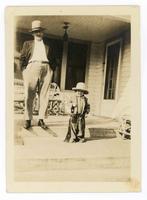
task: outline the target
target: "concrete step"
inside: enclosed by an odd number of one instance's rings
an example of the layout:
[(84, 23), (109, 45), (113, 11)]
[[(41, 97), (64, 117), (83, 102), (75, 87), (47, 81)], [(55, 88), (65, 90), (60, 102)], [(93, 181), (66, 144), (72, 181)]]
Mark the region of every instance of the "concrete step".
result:
[[(116, 148), (119, 146), (126, 150), (122, 151), (108, 147), (108, 145), (106, 149), (100, 145), (97, 147), (93, 140), (90, 144), (65, 144), (62, 145), (58, 142), (52, 141), (52, 145), (51, 143), (50, 146), (46, 143), (43, 147), (34, 145), (20, 146), (24, 148), (17, 147), (15, 154), (15, 179), (18, 181), (128, 181), (130, 177), (130, 163), (129, 150), (128, 145), (121, 146), (117, 143)], [(105, 143), (102, 144), (106, 145)]]
[(43, 131), (36, 127), (31, 130), (24, 133), (24, 145), (15, 145), (15, 179), (19, 181), (81, 181), (85, 180), (90, 181), (127, 181), (130, 176), (130, 141), (125, 141), (120, 138), (90, 138), (90, 134), (87, 128), (86, 132), (87, 142), (83, 143), (67, 143), (63, 142), (67, 128), (68, 127), (55, 127), (47, 131)]
[(72, 170), (79, 169), (90, 169), (111, 168), (130, 168), (130, 141), (125, 141), (118, 138), (98, 140), (90, 140), (84, 143), (64, 143), (61, 137), (54, 138), (56, 137), (30, 137), (32, 136), (26, 138), (25, 145), (23, 146), (15, 146), (15, 166), (18, 171), (22, 171), (45, 170), (67, 170), (74, 169)]
[(15, 162), (15, 168), (17, 172), (36, 171), (56, 170), (72, 170), (91, 169), (110, 169), (108, 168), (115, 169), (119, 168), (123, 169), (131, 167), (130, 166), (129, 157), (85, 157), (81, 158), (83, 157), (78, 158), (74, 157), (69, 157), (65, 158), (59, 158), (33, 159), (34, 158), (26, 159), (16, 159)]
[[(57, 182), (64, 181), (68, 181), (72, 182), (77, 181), (86, 181), (86, 182), (90, 181), (113, 182), (126, 182), (130, 180), (130, 169), (128, 168), (117, 168), (113, 169), (109, 168), (110, 169), (106, 168), (102, 169), (90, 169), (72, 170), (73, 169), (67, 170), (57, 170), (33, 171), (18, 172), (18, 170), (15, 174), (15, 180), (18, 181), (25, 181), (27, 182), (32, 181), (36, 182), (41, 181), (47, 181), (51, 182), (55, 181)], [(81, 186), (80, 191), (84, 190), (83, 189)], [(71, 190), (72, 192), (72, 187)]]
[[(121, 140), (121, 138), (106, 139), (94, 140), (88, 140), (87, 142), (83, 143), (66, 143), (60, 138), (53, 138), (51, 139), (46, 137), (42, 138), (36, 137), (36, 139), (32, 138), (31, 137), (27, 140), (31, 142), (26, 143), (26, 145), (19, 146), (19, 145), (15, 146), (15, 154), (17, 159), (21, 159), (21, 158), (25, 159), (36, 158), (34, 159), (59, 158), (71, 158), (71, 156), (76, 158), (79, 157), (109, 157), (126, 157), (130, 156), (130, 141), (128, 140)], [(39, 141), (42, 140), (41, 142)]]
[(109, 119), (103, 119), (91, 118), (87, 119), (85, 136), (87, 141), (84, 143), (67, 143), (63, 142), (67, 132), (68, 126), (68, 121), (69, 117), (55, 117), (57, 116), (47, 119), (46, 123), (50, 128), (46, 131), (37, 126), (37, 120), (32, 122), (32, 129), (28, 130), (22, 128), (23, 123), (23, 119), (19, 120), (16, 119), (15, 126), (15, 138), (18, 144), (22, 145), (15, 145), (15, 179), (19, 181), (127, 181), (130, 177), (130, 140), (123, 140), (117, 136), (114, 130), (118, 127), (118, 123)]

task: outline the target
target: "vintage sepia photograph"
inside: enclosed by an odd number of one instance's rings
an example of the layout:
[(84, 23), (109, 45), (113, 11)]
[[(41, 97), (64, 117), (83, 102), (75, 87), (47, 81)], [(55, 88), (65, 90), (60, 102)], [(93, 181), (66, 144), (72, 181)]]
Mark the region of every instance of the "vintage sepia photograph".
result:
[(6, 31), (7, 109), (7, 192), (123, 192), (133, 192), (140, 191), (140, 72), (139, 49), (139, 8), (135, 6), (110, 6), (84, 7), (48, 7), (6, 7)]

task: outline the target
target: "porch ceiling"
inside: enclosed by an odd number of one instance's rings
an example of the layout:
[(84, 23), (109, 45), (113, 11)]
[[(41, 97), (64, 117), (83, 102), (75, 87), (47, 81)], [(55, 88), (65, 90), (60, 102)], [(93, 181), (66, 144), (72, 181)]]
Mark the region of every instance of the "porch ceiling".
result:
[(69, 36), (70, 38), (86, 40), (87, 41), (100, 42), (112, 37), (113, 37), (130, 28), (130, 17), (128, 16), (22, 16), (17, 18), (17, 22), (16, 25), (17, 29), (19, 29), (27, 32), (27, 31), (31, 29), (31, 22), (34, 20), (41, 20), (44, 27), (47, 29), (46, 32), (48, 34), (60, 37), (62, 37), (64, 31), (62, 27), (63, 27), (63, 22), (69, 22), (70, 24), (68, 31)]

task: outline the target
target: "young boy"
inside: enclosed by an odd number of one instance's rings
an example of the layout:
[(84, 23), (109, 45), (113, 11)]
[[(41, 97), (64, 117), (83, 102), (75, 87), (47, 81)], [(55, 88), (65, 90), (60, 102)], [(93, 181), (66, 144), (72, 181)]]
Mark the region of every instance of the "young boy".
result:
[(74, 101), (72, 102), (71, 111), (71, 115), (69, 121), (68, 131), (64, 141), (67, 142), (85, 142), (85, 115), (89, 113), (90, 111), (90, 105), (88, 104), (88, 100), (86, 96), (85, 98), (85, 94), (88, 94), (88, 92), (85, 88), (85, 84), (82, 82), (78, 82), (75, 88), (72, 88), (76, 93)]

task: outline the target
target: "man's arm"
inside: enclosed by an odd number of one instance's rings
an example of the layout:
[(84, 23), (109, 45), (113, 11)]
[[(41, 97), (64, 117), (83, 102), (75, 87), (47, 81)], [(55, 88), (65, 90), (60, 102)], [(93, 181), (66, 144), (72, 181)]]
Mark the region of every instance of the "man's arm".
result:
[(85, 107), (84, 114), (89, 114), (90, 110), (90, 104), (88, 103), (88, 99), (89, 98), (85, 97)]
[(27, 42), (24, 42), (23, 47), (21, 51), (20, 60), (20, 68), (22, 72), (25, 68), (27, 64), (26, 61), (26, 52), (27, 46)]
[(54, 51), (53, 47), (50, 47), (49, 53), (48, 57), (50, 66), (54, 72), (54, 70), (55, 70), (57, 66), (56, 60), (55, 49)]

